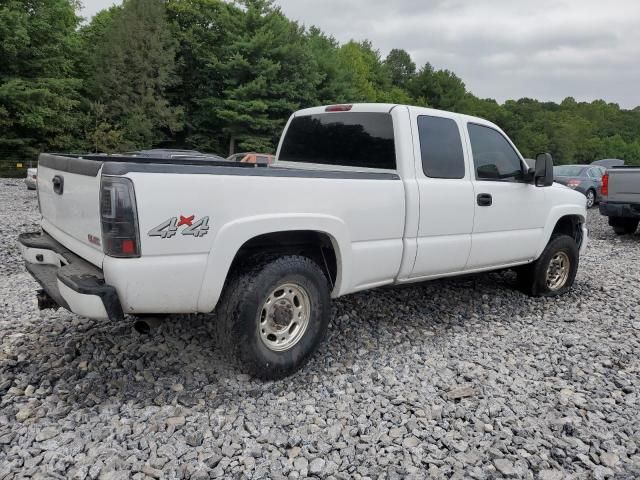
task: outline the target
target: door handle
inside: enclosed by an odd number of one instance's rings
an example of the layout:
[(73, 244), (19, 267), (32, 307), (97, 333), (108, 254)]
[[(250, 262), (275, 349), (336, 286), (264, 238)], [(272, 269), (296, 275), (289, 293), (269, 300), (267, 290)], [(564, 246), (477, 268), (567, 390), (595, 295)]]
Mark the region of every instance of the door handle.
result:
[(478, 194), (477, 198), (477, 202), (478, 206), (491, 206), (492, 204), (492, 194), (483, 193), (482, 194)]
[(53, 189), (53, 190), (56, 194), (61, 195), (63, 194), (64, 184), (64, 178), (61, 176), (57, 175), (52, 179)]

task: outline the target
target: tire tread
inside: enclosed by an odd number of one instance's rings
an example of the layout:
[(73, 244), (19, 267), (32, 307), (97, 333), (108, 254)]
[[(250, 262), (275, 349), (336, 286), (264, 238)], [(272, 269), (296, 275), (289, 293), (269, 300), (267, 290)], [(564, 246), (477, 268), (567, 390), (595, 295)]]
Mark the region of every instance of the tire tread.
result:
[[(538, 259), (532, 263), (519, 268), (517, 272), (517, 280), (518, 288), (526, 294), (533, 297), (548, 296), (557, 296), (566, 293), (572, 286), (576, 276), (579, 263), (579, 250), (573, 238), (567, 235), (561, 234), (553, 234), (547, 245)], [(562, 243), (566, 243), (565, 248), (569, 248), (570, 258), (572, 265), (570, 274), (564, 287), (557, 291), (549, 291), (543, 283), (545, 272), (543, 271), (546, 267), (552, 253), (557, 250)]]
[[(299, 369), (308, 361), (318, 344), (323, 340), (326, 333), (326, 328), (322, 328), (320, 337), (314, 340), (311, 351), (299, 358), (293, 358), (291, 367), (277, 369), (271, 366), (266, 366), (255, 358), (242, 343), (247, 341), (247, 332), (243, 330), (242, 324), (237, 321), (241, 313), (241, 309), (247, 302), (249, 297), (256, 294), (260, 280), (260, 274), (269, 266), (276, 265), (286, 271), (303, 266), (318, 278), (323, 280), (328, 293), (328, 284), (326, 276), (322, 269), (312, 260), (307, 257), (292, 255), (283, 256), (271, 255), (259, 255), (249, 259), (230, 273), (230, 277), (225, 286), (217, 309), (216, 332), (223, 354), (230, 362), (258, 378), (275, 380), (290, 375)], [(328, 324), (329, 308), (328, 304), (322, 307)]]

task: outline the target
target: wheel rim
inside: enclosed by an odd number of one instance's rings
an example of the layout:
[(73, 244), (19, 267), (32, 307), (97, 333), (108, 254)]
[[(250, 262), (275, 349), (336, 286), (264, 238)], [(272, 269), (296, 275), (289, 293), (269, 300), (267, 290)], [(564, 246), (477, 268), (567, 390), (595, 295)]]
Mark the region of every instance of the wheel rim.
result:
[(286, 283), (275, 288), (267, 297), (259, 313), (258, 324), (258, 330), (261, 339), (267, 348), (273, 351), (280, 352), (290, 349), (299, 342), (308, 327), (311, 310), (309, 295), (302, 286), (292, 283)]
[(547, 269), (546, 278), (546, 283), (549, 290), (554, 291), (561, 289), (565, 284), (568, 278), (570, 270), (570, 259), (566, 252), (557, 252), (552, 258)]
[(593, 206), (595, 202), (595, 195), (593, 191), (588, 191), (587, 194), (587, 207), (589, 207), (589, 208)]

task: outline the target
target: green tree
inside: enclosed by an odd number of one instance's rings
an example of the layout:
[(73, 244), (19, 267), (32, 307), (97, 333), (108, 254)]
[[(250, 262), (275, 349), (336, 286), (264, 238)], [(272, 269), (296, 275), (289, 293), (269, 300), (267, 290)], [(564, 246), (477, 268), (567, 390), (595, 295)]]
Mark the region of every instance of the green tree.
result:
[(360, 102), (376, 102), (378, 94), (374, 69), (376, 61), (375, 55), (365, 46), (354, 41), (350, 41), (339, 48), (338, 55), (339, 63), (340, 67), (343, 71), (348, 72), (348, 79), (351, 86), (351, 101)]
[(230, 154), (238, 147), (244, 150), (271, 150), (289, 115), (302, 106), (309, 106), (315, 103), (315, 87), (321, 83), (321, 76), (318, 72), (302, 28), (294, 22), (289, 21), (271, 1), (261, 0), (245, 0), (240, 2), (244, 9), (238, 34), (225, 47), (218, 70), (222, 80), (223, 89), (221, 97), (210, 97), (201, 100), (223, 124), (222, 132), (228, 140)]
[(115, 5), (107, 9), (102, 10), (92, 17), (90, 22), (83, 25), (79, 28), (77, 36), (79, 45), (78, 52), (75, 58), (75, 70), (84, 81), (84, 94), (87, 98), (94, 87), (90, 82), (93, 80), (98, 63), (101, 59), (98, 53), (109, 40), (108, 35), (109, 29), (114, 28), (114, 24), (118, 19), (122, 9), (122, 5)]
[(24, 160), (34, 159), (38, 152), (46, 149), (69, 150), (79, 147), (77, 139), (80, 124), (79, 107), (81, 99), (79, 93), (80, 81), (74, 77), (73, 60), (76, 51), (75, 32), (79, 19), (75, 13), (75, 3), (69, 0), (10, 0), (0, 3), (0, 103), (0, 151), (5, 159)]
[(627, 152), (625, 158), (630, 165), (640, 165), (640, 138), (632, 142), (627, 145)]
[(513, 120), (509, 111), (499, 104), (493, 99), (480, 99), (469, 93), (467, 93), (460, 98), (456, 100), (455, 111), (465, 114), (484, 118), (493, 122), (501, 126), (506, 132), (513, 131)]
[(434, 108), (448, 110), (456, 110), (456, 107), (465, 99), (466, 91), (465, 85), (459, 77), (449, 70), (435, 70), (431, 64), (427, 63), (412, 79), (409, 84), (408, 89), (412, 96), (417, 102)]
[(410, 54), (406, 51), (402, 49), (392, 49), (384, 61), (384, 66), (388, 69), (391, 79), (392, 84), (396, 87), (405, 89), (416, 73), (416, 65), (412, 60)]
[(170, 0), (167, 4), (167, 12), (174, 36), (178, 42), (176, 63), (179, 82), (169, 90), (169, 96), (173, 104), (183, 106), (185, 113), (185, 126), (176, 139), (179, 144), (207, 152), (226, 153), (228, 140), (223, 132), (225, 123), (216, 110), (225, 92), (225, 79), (222, 73), (222, 65), (230, 59), (234, 52), (228, 46), (243, 34), (243, 11), (235, 5), (218, 0)]
[(77, 0), (0, 0), (0, 150), (5, 158), (28, 159), (45, 149), (117, 151), (164, 145), (184, 146), (221, 153), (238, 148), (272, 151), (288, 116), (297, 109), (320, 104), (359, 102), (411, 103), (478, 116), (493, 121), (507, 132), (527, 157), (547, 149), (553, 153), (556, 163), (590, 162), (605, 157), (620, 157), (630, 163), (640, 163), (640, 107), (629, 111), (602, 100), (583, 102), (569, 96), (559, 104), (531, 99), (508, 100), (504, 104), (474, 96), (455, 73), (426, 64), (418, 71), (408, 52), (393, 48), (384, 60), (370, 42), (354, 40), (341, 44), (315, 27), (307, 29), (286, 18), (271, 0), (124, 0), (124, 4), (101, 11), (87, 24), (79, 25)]
[(354, 101), (355, 90), (351, 77), (351, 70), (342, 64), (339, 52), (339, 43), (332, 37), (327, 36), (316, 27), (312, 27), (306, 34), (307, 42), (313, 60), (315, 64), (315, 68), (319, 76), (319, 82), (316, 88), (315, 95), (315, 102), (320, 105), (325, 104), (344, 103)]
[[(90, 114), (92, 127), (87, 134), (96, 151), (111, 151), (147, 148), (169, 139), (182, 127), (182, 108), (171, 106), (167, 98), (167, 89), (176, 83), (175, 68), (175, 52), (176, 44), (167, 22), (164, 3), (156, 0), (125, 0), (121, 9), (113, 10), (104, 28), (94, 28), (100, 43), (96, 46), (93, 75), (87, 80), (90, 87)], [(104, 20), (99, 16), (94, 21)]]

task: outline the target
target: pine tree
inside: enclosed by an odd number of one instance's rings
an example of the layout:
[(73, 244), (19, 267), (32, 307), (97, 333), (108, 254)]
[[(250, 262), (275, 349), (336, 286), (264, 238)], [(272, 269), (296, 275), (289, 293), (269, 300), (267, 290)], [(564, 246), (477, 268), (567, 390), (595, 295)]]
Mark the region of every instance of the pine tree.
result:
[(170, 0), (167, 5), (167, 13), (178, 44), (176, 60), (180, 79), (168, 92), (173, 104), (184, 106), (186, 120), (184, 128), (180, 133), (178, 139), (179, 144), (206, 152), (226, 154), (228, 139), (223, 131), (225, 124), (216, 111), (224, 94), (226, 81), (222, 73), (222, 66), (234, 53), (229, 47), (239, 36), (243, 35), (244, 12), (234, 4), (218, 0)]
[(167, 89), (176, 82), (175, 69), (175, 54), (176, 44), (166, 19), (164, 3), (157, 0), (125, 0), (121, 10), (114, 11), (112, 20), (101, 37), (103, 42), (95, 49), (95, 70), (92, 77), (88, 80), (91, 94), (91, 114), (94, 126), (90, 133), (92, 143), (98, 151), (130, 150), (150, 147), (167, 139), (182, 126), (182, 108), (170, 106), (167, 96)]
[(244, 150), (272, 151), (274, 144), (290, 114), (301, 107), (313, 105), (315, 98), (315, 89), (321, 80), (301, 27), (289, 20), (268, 0), (243, 0), (242, 4), (245, 10), (241, 31), (227, 46), (223, 61), (219, 66), (223, 82), (222, 98), (210, 98), (210, 104), (215, 110), (215, 114), (223, 123), (223, 132), (229, 140), (229, 152), (234, 152), (237, 144)]

